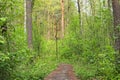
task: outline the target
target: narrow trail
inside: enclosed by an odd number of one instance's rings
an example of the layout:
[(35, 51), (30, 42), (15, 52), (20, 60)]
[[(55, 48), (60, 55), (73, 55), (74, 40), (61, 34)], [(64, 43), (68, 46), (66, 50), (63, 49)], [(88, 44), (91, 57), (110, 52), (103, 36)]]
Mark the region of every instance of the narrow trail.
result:
[(45, 78), (43, 79), (46, 80), (78, 80), (74, 73), (73, 68), (71, 65), (67, 64), (60, 64), (57, 69), (52, 72)]

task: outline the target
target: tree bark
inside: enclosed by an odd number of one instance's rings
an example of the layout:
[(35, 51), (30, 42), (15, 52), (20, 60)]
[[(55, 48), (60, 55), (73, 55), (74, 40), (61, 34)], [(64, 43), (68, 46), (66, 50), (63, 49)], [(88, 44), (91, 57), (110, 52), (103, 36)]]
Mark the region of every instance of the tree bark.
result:
[(120, 25), (120, 7), (119, 0), (112, 0), (113, 12), (114, 22), (114, 26), (115, 40), (115, 48), (118, 52), (119, 51), (120, 54), (120, 33), (119, 29)]
[(62, 13), (61, 18), (61, 28), (62, 28), (61, 30), (62, 34), (61, 32), (62, 36), (61, 34), (62, 39), (64, 36), (64, 28), (65, 30), (64, 23), (64, 0), (61, 0), (61, 15)]
[(81, 13), (80, 4), (80, 0), (77, 0), (77, 4), (79, 17), (79, 21), (80, 31), (81, 36), (82, 35), (82, 31), (81, 20)]
[(26, 0), (26, 12), (25, 17), (26, 15), (26, 21), (25, 19), (26, 23), (26, 26), (27, 34), (28, 48), (32, 49), (30, 48), (32, 48), (32, 0)]
[(111, 1), (109, 0), (108, 1), (108, 8), (112, 7), (110, 5)]
[[(78, 11), (79, 15), (79, 21), (81, 17), (80, 14), (80, 0), (77, 0)], [(81, 25), (81, 22), (80, 23)]]
[(120, 64), (119, 62), (120, 58), (120, 5), (119, 0), (112, 0), (113, 16), (114, 20), (114, 30), (115, 44), (115, 49), (118, 54), (114, 55), (116, 56), (116, 67), (118, 72), (120, 72), (120, 68), (119, 70)]

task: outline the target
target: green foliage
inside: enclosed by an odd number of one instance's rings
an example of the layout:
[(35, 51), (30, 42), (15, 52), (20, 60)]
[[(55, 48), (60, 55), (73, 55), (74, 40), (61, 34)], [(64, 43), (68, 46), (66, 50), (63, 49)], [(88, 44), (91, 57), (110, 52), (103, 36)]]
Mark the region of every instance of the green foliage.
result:
[(115, 53), (112, 47), (110, 46), (106, 46), (104, 50), (100, 53), (99, 53), (97, 58), (98, 60), (96, 64), (98, 67), (97, 66), (98, 72), (97, 76), (98, 75), (101, 75), (102, 77), (102, 75), (106, 77), (108, 79), (113, 79), (114, 77), (115, 72), (116, 74), (115, 70), (115, 66), (114, 61), (115, 63), (115, 56), (114, 58), (115, 54)]
[[(91, 7), (91, 12), (81, 9), (81, 16), (80, 20), (79, 20), (79, 15), (78, 15), (76, 6), (75, 2), (71, 0), (65, 1), (65, 37), (63, 38), (59, 37), (56, 42), (55, 35), (56, 31), (55, 27), (60, 25), (61, 19), (61, 8), (59, 4), (60, 4), (58, 0), (35, 0), (34, 6), (33, 9), (33, 50), (30, 50), (27, 48), (26, 33), (23, 26), (24, 26), (23, 15), (24, 10), (22, 6), (23, 4), (23, 0), (0, 0), (0, 26), (7, 22), (8, 29), (7, 32), (6, 36), (2, 36), (0, 33), (0, 79), (3, 80), (43, 80), (45, 76), (46, 76), (57, 67), (58, 64), (63, 63), (67, 63), (73, 65), (76, 74), (79, 79), (84, 80), (118, 80), (120, 77), (115, 68), (116, 67), (115, 62), (115, 53), (113, 46), (114, 41), (112, 21), (111, 11), (105, 5), (104, 7), (105, 1), (103, 0), (101, 1), (97, 0), (93, 5), (93, 0), (89, 0), (92, 4), (86, 5), (87, 8), (87, 6)], [(79, 21), (81, 20), (82, 23), (80, 25)], [(85, 7), (83, 4), (81, 8)], [(61, 34), (59, 30), (58, 29), (58, 33)], [(49, 39), (47, 38), (50, 37)], [(57, 42), (57, 47), (56, 45)]]
[(4, 25), (3, 24), (7, 22), (7, 18), (5, 17), (1, 18), (0, 19), (0, 26)]
[(0, 46), (5, 43), (4, 37), (2, 36), (0, 36)]
[[(32, 52), (28, 50), (26, 51), (27, 50), (23, 51), (17, 52), (17, 54), (15, 58), (17, 58), (17, 64), (15, 69), (12, 75), (11, 80), (22, 80), (20, 79), (26, 80), (33, 79), (31, 80), (36, 80), (40, 79), (38, 80), (43, 80), (43, 78), (47, 75), (54, 69), (55, 69), (57, 63), (55, 62), (57, 61), (51, 62), (51, 60), (55, 59), (53, 58), (49, 57), (51, 56), (42, 57), (38, 56), (34, 56), (37, 54), (34, 52)], [(21, 55), (22, 57), (22, 58), (20, 57)], [(22, 56), (23, 55), (25, 56)], [(44, 58), (44, 61), (43, 59)]]
[[(116, 73), (115, 66), (114, 61), (115, 63), (115, 52), (112, 45), (111, 46), (112, 40), (109, 39), (113, 38), (109, 35), (113, 30), (113, 28), (110, 23), (111, 21), (111, 15), (108, 9), (104, 9), (103, 11), (101, 8), (100, 14), (89, 16), (90, 15), (84, 15), (87, 16), (87, 20), (82, 18), (83, 22), (82, 26), (79, 25), (79, 21), (78, 16), (73, 16), (70, 18), (70, 22), (67, 28), (68, 32), (68, 33), (65, 37), (65, 38), (60, 45), (60, 50), (61, 56), (70, 60), (73, 59), (73, 61), (79, 60), (77, 61), (83, 62), (85, 62), (81, 64), (89, 64), (87, 65), (79, 65), (84, 67), (82, 68), (84, 69), (77, 68), (77, 70), (76, 71), (78, 76), (86, 80), (87, 79), (91, 79), (96, 77), (96, 79), (106, 79), (110, 80), (114, 79)], [(85, 66), (89, 66), (87, 67), (90, 68), (91, 71), (87, 70)], [(104, 14), (102, 17), (101, 14)], [(72, 56), (75, 55), (76, 55), (76, 57)], [(83, 32), (81, 35), (81, 31)], [(75, 68), (77, 67), (76, 65)], [(92, 20), (92, 24), (91, 22)], [(110, 27), (112, 28), (109, 28)], [(80, 57), (77, 57), (78, 56)], [(95, 68), (92, 68), (93, 67)], [(88, 71), (85, 71), (86, 70)], [(88, 73), (89, 72), (91, 73)]]
[(9, 79), (11, 70), (11, 67), (9, 62), (10, 60), (8, 52), (7, 54), (5, 53), (0, 52), (0, 77), (2, 80), (6, 80)]

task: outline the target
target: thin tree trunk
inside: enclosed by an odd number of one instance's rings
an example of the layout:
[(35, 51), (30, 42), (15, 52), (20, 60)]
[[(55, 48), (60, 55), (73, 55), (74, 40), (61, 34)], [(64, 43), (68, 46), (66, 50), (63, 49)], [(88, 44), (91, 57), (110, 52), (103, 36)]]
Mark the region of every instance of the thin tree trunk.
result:
[(62, 39), (64, 36), (64, 28), (65, 30), (64, 23), (64, 0), (61, 0), (61, 15), (62, 13), (61, 20), (61, 25), (62, 31), (61, 29), (62, 33), (61, 32), (62, 36), (61, 34)]
[(26, 0), (26, 15), (25, 13), (26, 17), (26, 23), (25, 26), (26, 24), (27, 36), (28, 46), (31, 50), (32, 46), (32, 0)]
[(24, 31), (26, 34), (26, 0), (24, 0)]
[[(51, 28), (49, 27), (47, 29), (47, 39), (49, 40), (51, 35), (50, 34)], [(50, 20), (50, 14), (48, 10), (47, 17), (48, 25), (47, 26), (50, 26), (50, 22), (49, 24)]]
[(57, 61), (59, 59), (58, 52), (58, 32), (57, 28), (58, 28), (57, 22), (56, 21), (56, 26), (55, 30), (56, 30), (55, 36), (56, 42), (56, 53)]
[(82, 34), (82, 29), (83, 31), (81, 24), (81, 13), (80, 4), (80, 0), (77, 0), (77, 4), (79, 17), (79, 21), (80, 31), (81, 36)]
[(81, 24), (81, 19), (80, 21), (81, 17), (80, 8), (80, 0), (77, 0), (78, 9), (79, 17), (79, 24)]
[(108, 8), (112, 7), (110, 5), (110, 0), (108, 0)]

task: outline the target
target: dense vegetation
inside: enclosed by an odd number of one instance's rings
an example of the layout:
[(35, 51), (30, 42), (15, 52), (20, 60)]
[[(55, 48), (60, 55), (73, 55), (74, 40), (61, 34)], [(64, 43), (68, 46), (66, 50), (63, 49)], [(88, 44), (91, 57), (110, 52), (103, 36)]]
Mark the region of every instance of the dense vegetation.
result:
[[(110, 0), (79, 0), (79, 7), (77, 0), (63, 0), (65, 4), (61, 4), (60, 0), (32, 0), (32, 48), (28, 47), (27, 40), (29, 40), (27, 36), (27, 31), (25, 27), (24, 12), (25, 14), (25, 7), (23, 7), (26, 1), (20, 0), (0, 0), (0, 80), (43, 80), (44, 77), (48, 75), (51, 71), (55, 69), (57, 65), (61, 63), (65, 63), (72, 64), (74, 68), (76, 76), (82, 80), (120, 80), (120, 71), (119, 58), (116, 58), (116, 55), (120, 56), (118, 52), (114, 48), (116, 36), (114, 36), (114, 21), (112, 1)], [(120, 27), (118, 24), (118, 28), (120, 31)], [(80, 11), (79, 9), (80, 6)]]

